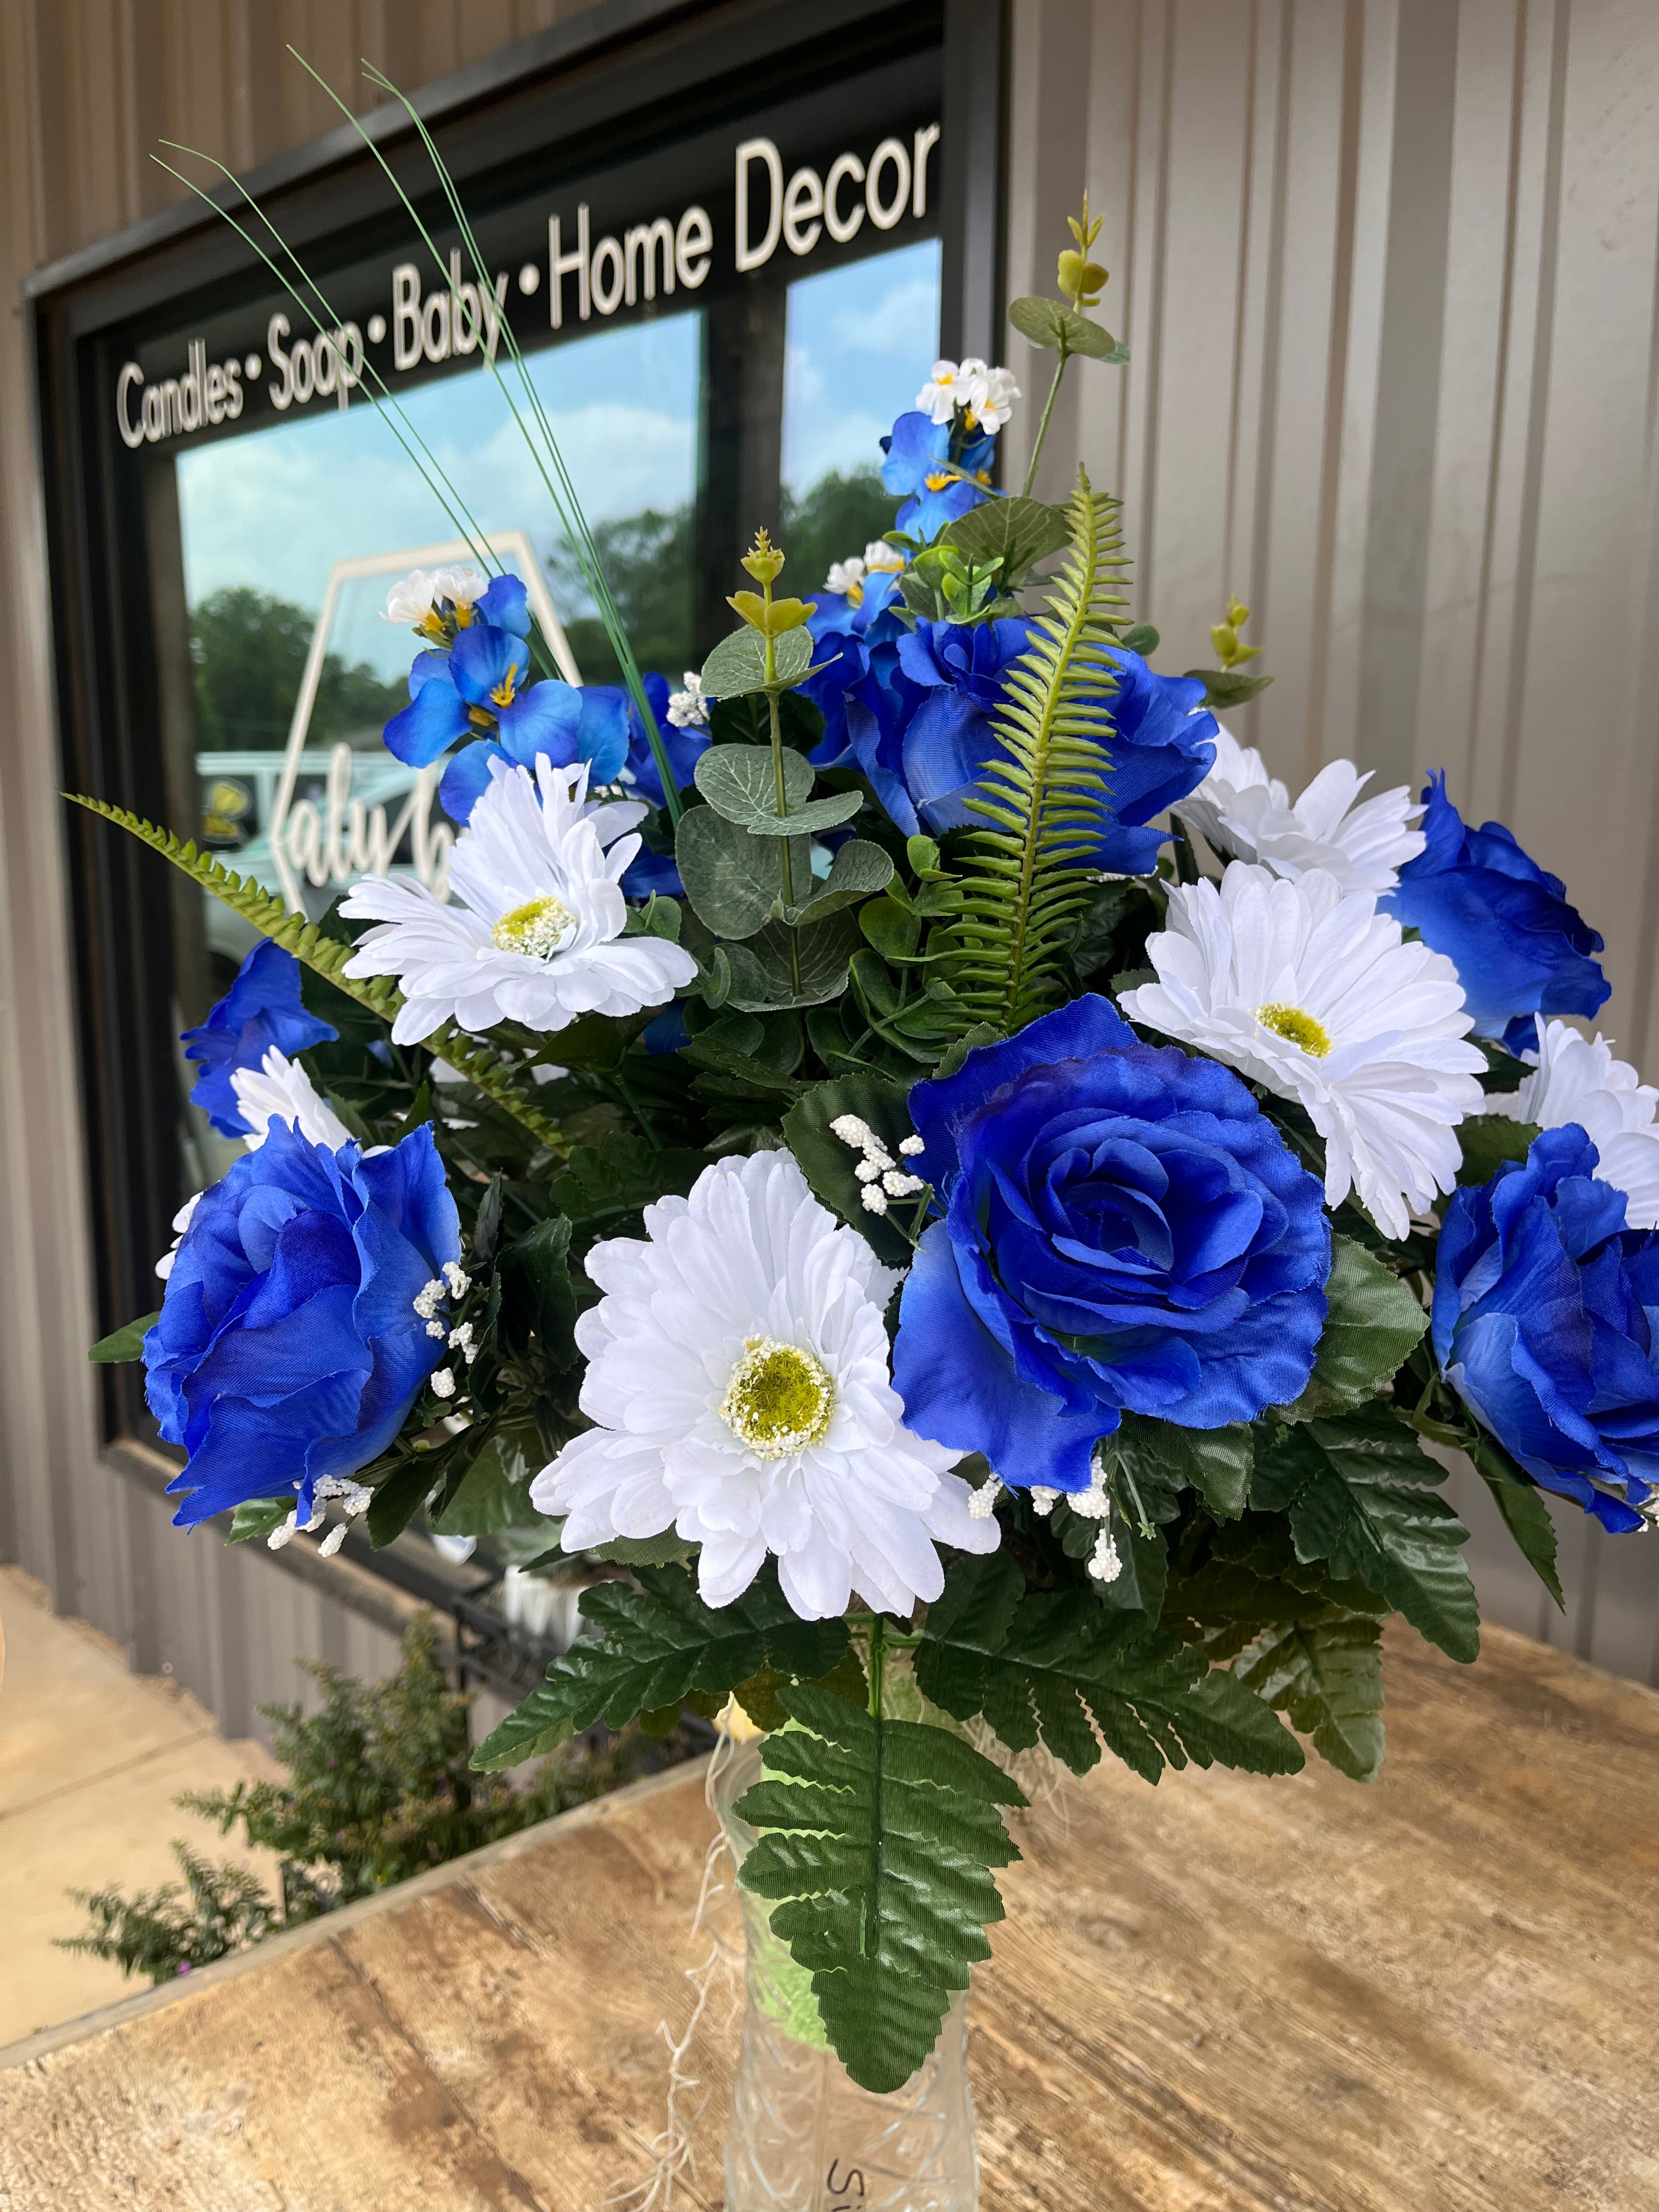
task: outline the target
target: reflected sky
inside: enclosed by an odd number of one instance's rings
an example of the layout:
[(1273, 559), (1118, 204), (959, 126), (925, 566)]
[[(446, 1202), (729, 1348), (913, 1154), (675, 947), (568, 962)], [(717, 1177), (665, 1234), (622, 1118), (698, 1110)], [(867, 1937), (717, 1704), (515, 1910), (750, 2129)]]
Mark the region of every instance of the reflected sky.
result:
[[(332, 562), (453, 538), (454, 526), (378, 410), (366, 400), (181, 453), (176, 462), (187, 599), (191, 605), (224, 586), (241, 584), (315, 610)], [(695, 312), (606, 330), (530, 357), (528, 365), (590, 522), (685, 504), (696, 493), (702, 317)], [(399, 405), (487, 531), (523, 527), (539, 546), (550, 546), (559, 534), (551, 502), (495, 379), (487, 368), (475, 368), (397, 395)], [(408, 666), (407, 637), (388, 629), (389, 672)]]
[(939, 240), (925, 241), (801, 279), (788, 288), (782, 468), (784, 483), (799, 495), (832, 470), (844, 472), (879, 466), (878, 439), (890, 431), (897, 415), (911, 408), (937, 355), (941, 249)]

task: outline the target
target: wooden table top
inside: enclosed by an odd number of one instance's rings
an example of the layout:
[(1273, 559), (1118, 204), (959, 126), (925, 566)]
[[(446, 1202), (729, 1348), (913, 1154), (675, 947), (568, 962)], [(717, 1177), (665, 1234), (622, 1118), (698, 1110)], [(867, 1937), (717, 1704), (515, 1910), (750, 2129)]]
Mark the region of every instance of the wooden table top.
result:
[[(1187, 1772), (1150, 1789), (1114, 1762), (1018, 1827), (1024, 1860), (1004, 1879), (1010, 1912), (969, 2004), (986, 2212), (1647, 2212), (1659, 2204), (1659, 1695), (1500, 1631), (1488, 1631), (1480, 1665), (1460, 1670), (1404, 1632), (1390, 1638), (1388, 1770), (1366, 1790), (1316, 1765), (1289, 1781)], [(0, 2206), (10, 2212), (398, 2212), (523, 2208), (582, 2212), (646, 2173), (664, 2112), (667, 2058), (658, 2026), (689, 2015), (690, 1926), (711, 1826), (697, 1768), (677, 1770), (192, 1978), (0, 2053)], [(674, 2205), (716, 2208), (734, 2033), (704, 2042), (696, 2179)]]

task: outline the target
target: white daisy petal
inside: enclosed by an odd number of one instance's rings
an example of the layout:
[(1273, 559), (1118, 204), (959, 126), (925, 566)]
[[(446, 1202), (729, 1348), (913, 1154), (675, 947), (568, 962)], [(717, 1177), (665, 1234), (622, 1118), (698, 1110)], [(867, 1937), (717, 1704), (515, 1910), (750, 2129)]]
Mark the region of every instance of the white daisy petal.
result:
[(1516, 1092), (1489, 1098), (1487, 1110), (1549, 1129), (1573, 1123), (1583, 1127), (1601, 1154), (1595, 1176), (1626, 1193), (1627, 1222), (1632, 1228), (1659, 1228), (1659, 1090), (1641, 1083), (1636, 1068), (1613, 1058), (1611, 1047), (1598, 1035), (1592, 1043), (1563, 1021), (1551, 1021), (1542, 1025), (1537, 1064)]
[(1325, 1141), (1327, 1201), (1336, 1206), (1353, 1189), (1387, 1236), (1407, 1236), (1411, 1215), (1453, 1187), (1462, 1153), (1454, 1132), (1464, 1115), (1482, 1110), (1483, 1053), (1467, 1039), (1471, 1023), (1452, 963), (1419, 943), (1405, 943), (1398, 921), (1377, 914), (1373, 894), (1346, 892), (1332, 875), (1316, 870), (1293, 881), (1264, 867), (1234, 861), (1221, 881), (1171, 889), (1165, 930), (1147, 941), (1158, 981), (1123, 994), (1121, 1003), (1129, 1018), (1224, 1061), (1278, 1096), (1299, 1101)]
[(732, 1602), (773, 1553), (788, 1603), (805, 1619), (841, 1613), (854, 1588), (884, 1608), (904, 1613), (943, 1587), (935, 1537), (978, 1552), (995, 1547), (996, 1523), (969, 1522), (966, 1486), (949, 1473), (960, 1455), (909, 1433), (890, 1376), (883, 1312), (892, 1279), (857, 1232), (840, 1224), (815, 1198), (790, 1153), (729, 1157), (704, 1170), (687, 1199), (665, 1199), (645, 1211), (646, 1240), (608, 1239), (592, 1249), (586, 1267), (604, 1297), (576, 1325), (587, 1365), (580, 1402), (599, 1426), (575, 1439), (532, 1486), (538, 1510), (568, 1515), (562, 1540), (567, 1551), (640, 1532), (650, 1515), (670, 1513), (681, 1536), (702, 1545), (698, 1587), (711, 1606)]
[(317, 1093), (305, 1069), (273, 1046), (266, 1050), (260, 1069), (234, 1068), (230, 1081), (247, 1132), (244, 1140), (247, 1150), (257, 1150), (264, 1143), (272, 1121), (283, 1122), (312, 1143), (336, 1151), (352, 1140), (350, 1133), (327, 1103)]
[(399, 977), (405, 1000), (393, 1026), (396, 1042), (420, 1042), (447, 1020), (478, 1033), (511, 1018), (544, 1034), (557, 1031), (586, 1012), (618, 1017), (665, 1002), (696, 976), (696, 959), (676, 944), (651, 935), (624, 938), (628, 906), (617, 882), (639, 848), (633, 830), (646, 811), (636, 803), (588, 801), (586, 766), (556, 768), (542, 757), (533, 779), (527, 769), (498, 763), (450, 858), (450, 902), (441, 904), (419, 883), (368, 877), (354, 886), (341, 911), (381, 925), (365, 933), (345, 972), (355, 978), (391, 974)]
[(1424, 850), (1425, 836), (1414, 825), (1423, 811), (1403, 786), (1362, 800), (1359, 794), (1370, 778), (1344, 759), (1327, 764), (1292, 805), (1285, 785), (1269, 776), (1259, 751), (1240, 746), (1224, 726), (1218, 726), (1214, 763), (1204, 781), (1175, 811), (1221, 854), (1259, 864), (1291, 880), (1316, 869), (1331, 875), (1343, 890), (1382, 893), (1396, 884), (1399, 870)]

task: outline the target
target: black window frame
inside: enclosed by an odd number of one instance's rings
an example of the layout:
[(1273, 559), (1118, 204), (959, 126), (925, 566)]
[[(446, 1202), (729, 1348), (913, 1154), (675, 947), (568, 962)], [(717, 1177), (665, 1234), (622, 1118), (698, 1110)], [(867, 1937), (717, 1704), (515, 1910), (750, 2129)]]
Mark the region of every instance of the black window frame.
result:
[[(559, 131), (593, 144), (607, 127), (665, 133), (690, 104), (700, 126), (929, 45), (940, 49), (941, 346), (945, 354), (995, 356), (1000, 328), (1008, 0), (734, 0), (695, 7), (665, 0), (610, 1), (421, 91), (416, 101), (463, 191)], [(179, 205), (39, 272), (22, 287), (37, 399), (52, 598), (59, 785), (160, 820), (171, 815), (157, 730), (167, 672), (159, 664), (139, 474), (127, 466), (108, 403), (112, 334), (216, 283), (246, 283), (254, 257), (227, 224), (194, 201)], [(160, 859), (80, 809), (64, 810), (99, 1328), (115, 1328), (155, 1302), (154, 1258), (168, 1243), (178, 1172), (172, 997), (178, 902), (191, 887)], [(406, 239), (382, 173), (349, 126), (251, 172), (243, 181), (301, 252), (349, 233)], [(110, 1463), (131, 1473), (126, 1444), (154, 1441), (137, 1368), (103, 1368), (102, 1432)], [(414, 173), (415, 132), (399, 110), (384, 109), (365, 126), (394, 165)]]

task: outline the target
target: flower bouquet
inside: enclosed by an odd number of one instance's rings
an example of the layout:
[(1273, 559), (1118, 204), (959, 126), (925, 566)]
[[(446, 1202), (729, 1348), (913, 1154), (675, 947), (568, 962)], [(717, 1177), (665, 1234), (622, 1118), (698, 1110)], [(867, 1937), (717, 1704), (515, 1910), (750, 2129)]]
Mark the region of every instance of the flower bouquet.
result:
[[(1460, 1662), (1477, 1655), (1478, 1612), (1435, 1445), (1467, 1453), (1523, 1554), (1559, 1601), (1547, 1491), (1629, 1532), (1652, 1518), (1659, 1401), (1650, 1315), (1659, 1298), (1659, 1094), (1560, 1019), (1601, 1005), (1601, 941), (1501, 825), (1466, 826), (1437, 776), (1418, 801), (1334, 761), (1296, 799), (1217, 720), (1262, 687), (1237, 602), (1212, 633), (1218, 667), (1158, 673), (1156, 631), (1131, 620), (1119, 507), (1084, 477), (1059, 507), (995, 489), (997, 436), (1018, 395), (1006, 370), (942, 362), (883, 446), (894, 526), (807, 598), (787, 590), (785, 550), (757, 536), (727, 635), (679, 689), (639, 672), (617, 627), (623, 685), (577, 690), (544, 672), (520, 580), (469, 568), (410, 577), (392, 599), (420, 642), (389, 748), (441, 777), (459, 833), (444, 897), (406, 878), (368, 878), (313, 921), (160, 829), (118, 817), (264, 933), (229, 994), (186, 1040), (200, 1104), (246, 1153), (180, 1214), (160, 1312), (99, 1349), (143, 1361), (186, 1527), (228, 1515), (232, 1541), (362, 1522), (382, 1546), (419, 1515), (450, 1533), (512, 1527), (523, 1559), (602, 1561), (580, 1639), (475, 1756), (501, 1769), (592, 1728), (741, 1711), (761, 1732), (740, 1880), (793, 1981), (794, 2014), (866, 2091), (890, 2094), (918, 2075), (995, 1921), (1023, 1753), (1085, 1773), (1108, 1751), (1150, 1783), (1189, 1762), (1288, 1775), (1311, 1749), (1359, 1782), (1382, 1762), (1382, 1628), (1394, 1613)], [(1055, 367), (1127, 358), (1090, 312), (1104, 282), (1085, 205), (1052, 297), (1016, 301), (1011, 319)], [(569, 485), (531, 401), (520, 418), (548, 481)], [(597, 605), (615, 614), (576, 509)]]

